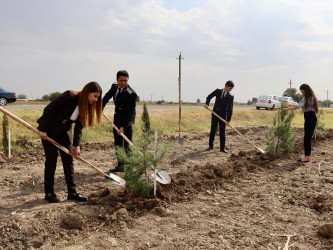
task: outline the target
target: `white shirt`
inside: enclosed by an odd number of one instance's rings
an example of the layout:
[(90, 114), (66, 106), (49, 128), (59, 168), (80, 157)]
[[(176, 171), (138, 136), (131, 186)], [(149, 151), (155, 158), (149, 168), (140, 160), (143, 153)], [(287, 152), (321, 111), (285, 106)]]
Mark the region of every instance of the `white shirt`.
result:
[(76, 107), (72, 114), (70, 118), (70, 120), (74, 121), (77, 120), (79, 113), (79, 108), (77, 105)]

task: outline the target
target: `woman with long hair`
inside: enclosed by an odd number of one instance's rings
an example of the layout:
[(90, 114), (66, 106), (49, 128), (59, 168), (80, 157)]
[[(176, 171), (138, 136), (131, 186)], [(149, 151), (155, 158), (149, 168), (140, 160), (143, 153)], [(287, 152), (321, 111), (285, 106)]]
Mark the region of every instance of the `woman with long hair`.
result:
[(296, 109), (301, 108), (304, 113), (304, 117), (305, 121), (304, 126), (304, 149), (305, 153), (303, 157), (297, 160), (300, 162), (308, 162), (310, 161), (311, 149), (311, 144), (312, 138), (317, 122), (317, 118), (316, 114), (318, 113), (318, 101), (316, 97), (316, 96), (311, 88), (308, 84), (303, 84), (300, 86), (300, 90), (303, 96), (303, 98), (298, 105), (294, 104), (295, 105), (286, 105), (291, 106), (286, 110)]
[[(101, 121), (102, 111), (102, 90), (100, 86), (97, 82), (88, 82), (80, 92), (69, 90), (63, 93), (53, 101), (45, 107), (43, 114), (37, 121), (39, 125), (38, 127), (44, 150), (46, 159), (45, 164), (44, 179), (45, 199), (51, 203), (56, 203), (60, 201), (54, 191), (54, 176), (56, 168), (58, 152), (59, 152), (62, 160), (67, 187), (68, 194), (67, 199), (79, 201), (83, 202), (88, 200), (84, 196), (76, 191), (76, 186), (74, 176), (73, 158), (46, 140), (44, 139), (48, 136), (74, 153), (76, 157), (80, 155), (80, 142), (82, 134), (82, 128), (88, 126), (93, 127), (96, 118), (98, 125)], [(74, 130), (74, 136), (72, 139), (72, 123), (75, 123)]]

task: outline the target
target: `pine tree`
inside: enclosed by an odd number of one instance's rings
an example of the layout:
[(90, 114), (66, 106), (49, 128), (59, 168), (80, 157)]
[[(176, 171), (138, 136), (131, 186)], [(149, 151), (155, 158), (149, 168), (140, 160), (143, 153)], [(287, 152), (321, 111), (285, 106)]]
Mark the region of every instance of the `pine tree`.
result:
[(320, 110), (317, 115), (317, 122), (314, 134), (315, 135), (315, 139), (317, 139), (317, 135), (319, 137), (324, 137), (327, 133), (327, 131), (325, 129), (325, 124), (323, 122), (324, 117), (324, 113), (323, 108), (321, 109)]
[(7, 114), (6, 116), (4, 113), (3, 118), (3, 125), (2, 123), (3, 131), (3, 136), (2, 143), (4, 151), (7, 156), (8, 153), (8, 144), (9, 144), (7, 135), (8, 133), (8, 126), (9, 126)]
[(285, 106), (282, 104), (277, 116), (273, 119), (273, 123), (271, 128), (266, 135), (267, 143), (266, 141), (267, 146), (266, 150), (275, 154), (280, 151), (289, 151), (293, 149), (295, 144), (296, 136), (291, 129), (291, 123), (295, 115), (293, 111), (289, 112), (285, 110)]
[(147, 173), (147, 169), (153, 166), (157, 168), (159, 164), (163, 159), (166, 155), (166, 149), (163, 145), (158, 147), (157, 150), (156, 159), (154, 159), (153, 146), (153, 134), (150, 128), (150, 121), (148, 111), (144, 103), (144, 110), (142, 116), (141, 133), (135, 143), (135, 147), (132, 146), (130, 152), (126, 153), (121, 147), (117, 151), (119, 159), (124, 162), (125, 172), (123, 177), (126, 182), (125, 189), (132, 190), (136, 193), (143, 196), (149, 196), (153, 189), (153, 184), (149, 179)]

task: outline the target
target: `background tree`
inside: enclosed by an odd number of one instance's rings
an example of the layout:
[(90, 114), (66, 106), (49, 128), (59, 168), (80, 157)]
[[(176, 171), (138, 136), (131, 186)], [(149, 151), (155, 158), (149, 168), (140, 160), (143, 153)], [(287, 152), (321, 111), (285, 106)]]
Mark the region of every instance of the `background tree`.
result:
[(20, 94), (16, 97), (19, 99), (27, 99), (27, 96), (23, 94)]
[(201, 104), (201, 102), (199, 98), (198, 98), (196, 102), (197, 104)]
[(52, 94), (51, 92), (49, 96), (50, 100), (51, 101), (52, 101), (56, 99), (57, 97), (61, 95), (61, 93), (59, 92), (53, 92)]
[(285, 110), (285, 106), (286, 105), (282, 104), (277, 116), (273, 120), (272, 126), (268, 132), (265, 136), (267, 140), (266, 142), (267, 146), (266, 150), (275, 154), (280, 151), (289, 151), (293, 149), (295, 144), (296, 136), (291, 129), (291, 123), (295, 115), (294, 111), (289, 111)]
[(43, 95), (42, 100), (45, 101), (49, 101), (50, 100), (50, 96), (48, 95)]
[(298, 93), (296, 88), (290, 88), (286, 89), (283, 93), (283, 96), (288, 96), (293, 98), (296, 102), (300, 102), (301, 101), (303, 97), (301, 93)]
[(9, 145), (7, 134), (8, 136), (8, 128), (9, 124), (7, 115), (4, 114), (3, 117), (3, 122), (2, 126), (3, 130), (3, 134), (2, 143), (5, 154), (8, 155), (8, 143)]

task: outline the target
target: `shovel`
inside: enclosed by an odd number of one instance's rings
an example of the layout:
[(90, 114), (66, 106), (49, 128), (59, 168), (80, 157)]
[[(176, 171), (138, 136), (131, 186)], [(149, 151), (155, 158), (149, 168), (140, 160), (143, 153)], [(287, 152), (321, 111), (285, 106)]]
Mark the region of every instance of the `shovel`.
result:
[[(48, 141), (58, 148), (74, 158), (82, 162), (90, 167), (109, 180), (110, 180), (111, 183), (124, 187), (125, 186), (125, 182), (123, 179), (116, 175), (112, 174), (108, 175), (103, 172), (92, 164), (80, 157), (79, 156), (77, 157), (70, 151), (69, 150), (58, 143), (51, 138), (50, 137), (46, 137), (47, 142)], [(26, 127), (39, 135), (40, 131), (23, 120), (13, 114), (5, 109), (4, 110), (1, 106), (0, 108), (0, 112), (1, 111), (13, 119), (20, 123)]]
[[(153, 171), (154, 169), (154, 174), (156, 172), (156, 180), (162, 184), (167, 184), (171, 183), (171, 177), (164, 171), (157, 171), (152, 166)], [(103, 113), (103, 115), (112, 125), (114, 129), (118, 132), (119, 132), (119, 130), (117, 126)], [(133, 143), (122, 133), (119, 134), (125, 139), (127, 143), (137, 149)], [(154, 178), (154, 175), (153, 176)]]
[(254, 147), (255, 149), (259, 151), (259, 152), (264, 154), (265, 152), (265, 151), (257, 147), (243, 136), (241, 133), (230, 125), (228, 125), (226, 121), (217, 114), (212, 110), (208, 107), (206, 109), (210, 111), (212, 113), (218, 118), (221, 120), (232, 129), (239, 135), (248, 143)]

